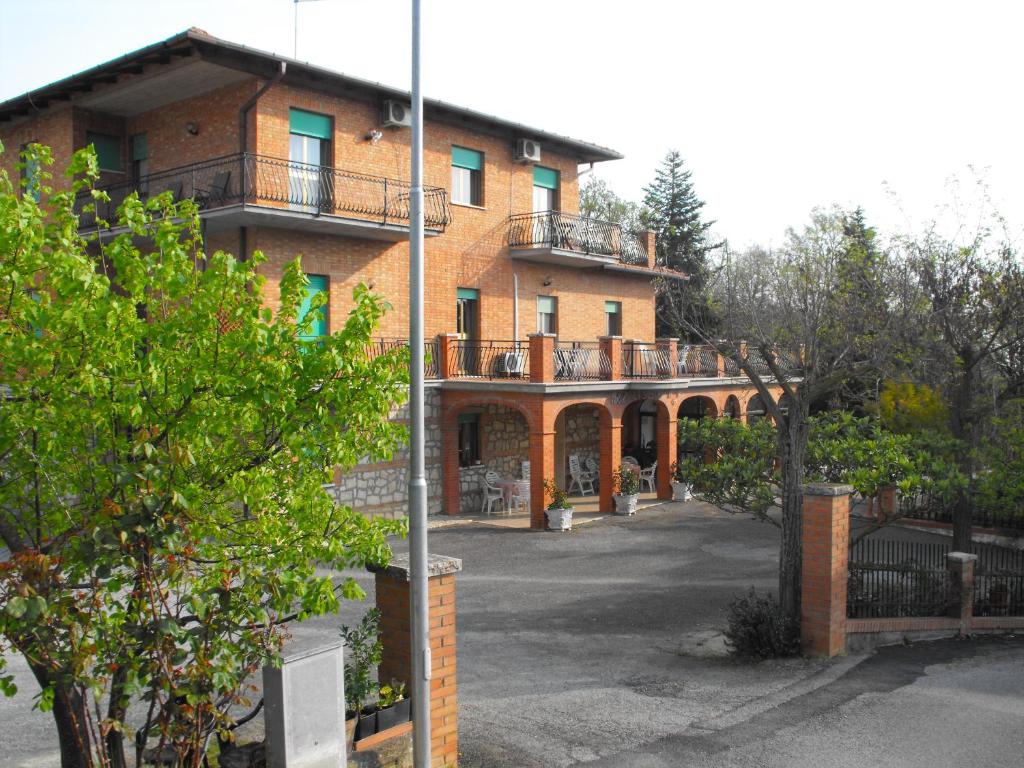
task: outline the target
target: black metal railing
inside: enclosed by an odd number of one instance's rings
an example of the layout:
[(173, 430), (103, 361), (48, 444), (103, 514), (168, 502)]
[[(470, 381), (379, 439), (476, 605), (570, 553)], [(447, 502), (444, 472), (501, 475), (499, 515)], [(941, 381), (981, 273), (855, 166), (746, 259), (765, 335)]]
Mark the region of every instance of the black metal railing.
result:
[[(899, 501), (899, 514), (903, 517), (949, 524), (953, 524), (955, 499), (951, 495), (945, 494), (925, 483), (925, 487), (913, 494), (901, 494)], [(1024, 511), (1009, 506), (1005, 509), (973, 509), (972, 514), (972, 526), (983, 528), (1002, 529), (1014, 531), (1024, 531)]]
[(648, 256), (645, 242), (635, 234), (624, 230), (617, 224), (554, 211), (512, 215), (509, 220), (508, 244), (512, 248), (545, 247), (561, 249), (582, 253), (614, 257), (627, 265), (648, 266)]
[(679, 345), (677, 352), (677, 375), (683, 377), (691, 377), (714, 378), (719, 376), (719, 356), (715, 349), (707, 345)]
[(847, 614), (849, 618), (885, 618), (946, 616), (956, 601), (954, 586), (946, 564), (948, 545), (871, 539), (861, 539), (850, 548), (847, 602)]
[[(381, 225), (409, 226), (411, 184), (407, 182), (246, 153), (227, 156), (149, 174), (136, 180), (101, 186), (110, 198), (109, 202), (98, 202), (96, 214), (108, 221), (114, 221), (117, 208), (133, 190), (145, 199), (168, 191), (175, 200), (193, 199), (203, 211), (244, 203), (255, 204), (307, 213), (324, 214), (357, 219)], [(451, 220), (446, 189), (427, 186), (424, 190), (424, 217), (427, 228), (443, 230)], [(82, 213), (80, 226), (90, 226), (95, 223), (95, 214)], [(84, 194), (80, 199), (79, 209), (91, 199)]]
[(486, 341), (461, 339), (450, 344), (447, 377), (454, 378), (519, 379), (529, 379), (529, 343), (519, 341)]
[(976, 564), (973, 600), (973, 612), (975, 616), (1024, 616), (1024, 552), (989, 547), (978, 552), (980, 558)]
[(559, 341), (554, 350), (554, 378), (560, 381), (576, 381), (609, 379), (611, 374), (611, 364), (606, 351), (599, 342)]
[[(437, 338), (424, 340), (424, 374), (426, 378), (431, 379), (439, 378), (439, 370), (438, 365), (439, 355)], [(370, 356), (375, 357), (397, 349), (407, 349), (409, 345), (409, 339), (393, 338), (383, 338), (372, 341), (370, 348)]]
[(628, 378), (662, 378), (670, 376), (674, 370), (670, 363), (667, 347), (658, 347), (654, 342), (627, 341), (622, 343), (622, 359), (623, 377)]

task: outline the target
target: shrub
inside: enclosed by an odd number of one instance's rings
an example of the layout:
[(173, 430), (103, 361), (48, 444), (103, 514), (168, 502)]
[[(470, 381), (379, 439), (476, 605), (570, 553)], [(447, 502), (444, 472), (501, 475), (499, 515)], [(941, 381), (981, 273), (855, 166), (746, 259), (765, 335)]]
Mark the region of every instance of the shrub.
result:
[(379, 686), (372, 676), (377, 665), (381, 662), (383, 649), (379, 636), (380, 611), (376, 608), (372, 608), (364, 615), (358, 626), (352, 628), (342, 625), (341, 633), (346, 645), (346, 659), (344, 667), (344, 690), (346, 701), (346, 708), (349, 713), (358, 713), (368, 706), (378, 694)]
[(729, 606), (728, 627), (725, 632), (727, 645), (732, 653), (740, 657), (758, 660), (798, 655), (801, 649), (798, 623), (784, 617), (778, 603), (771, 594), (758, 595), (753, 587), (747, 595), (735, 598)]

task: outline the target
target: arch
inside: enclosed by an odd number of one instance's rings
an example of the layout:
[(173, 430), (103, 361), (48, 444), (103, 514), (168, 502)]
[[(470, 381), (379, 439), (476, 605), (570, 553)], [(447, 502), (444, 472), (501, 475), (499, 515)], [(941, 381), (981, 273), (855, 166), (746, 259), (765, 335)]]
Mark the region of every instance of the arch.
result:
[(759, 393), (755, 393), (747, 402), (746, 411), (746, 424), (752, 424), (762, 419), (770, 417), (764, 402)]
[(481, 395), (474, 393), (467, 393), (470, 397), (462, 397), (452, 402), (445, 403), (443, 411), (442, 424), (448, 427), (464, 411), (469, 408), (481, 408), (489, 406), (502, 406), (518, 412), (524, 419), (530, 431), (534, 431), (537, 427), (534, 413), (519, 400), (510, 398)]
[(678, 418), (688, 418), (692, 419), (707, 418), (716, 418), (719, 413), (718, 405), (714, 399), (708, 396), (698, 395), (693, 395), (682, 400), (678, 409)]
[(741, 410), (739, 400), (734, 394), (730, 394), (727, 398), (723, 410), (723, 415), (733, 419), (737, 419), (741, 417)]

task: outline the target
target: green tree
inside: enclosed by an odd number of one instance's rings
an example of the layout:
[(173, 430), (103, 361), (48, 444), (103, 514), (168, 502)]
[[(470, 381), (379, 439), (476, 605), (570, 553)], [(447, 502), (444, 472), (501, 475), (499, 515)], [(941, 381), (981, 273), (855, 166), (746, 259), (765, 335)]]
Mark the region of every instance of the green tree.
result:
[[(0, 564), (0, 661), (11, 650), (23, 655), (42, 688), (36, 705), (54, 714), (64, 767), (127, 766), (126, 735), (135, 734), (136, 762), (147, 745), (173, 749), (181, 765), (200, 766), (211, 734), (229, 735), (236, 713), (249, 705), (245, 679), (279, 657), (285, 623), (336, 610), (340, 599), (363, 595), (353, 579), (332, 580), (317, 569), (357, 567), (390, 558), (386, 535), (403, 532), (401, 523), (367, 519), (351, 509), (336, 507), (321, 488), (333, 466), (351, 467), (364, 455), (388, 457), (403, 435), (387, 416), (406, 393), (407, 376), (400, 353), (373, 358), (367, 348), (386, 306), (362, 286), (343, 329), (314, 343), (297, 338), (323, 306), (298, 317), (307, 282), (297, 258), (283, 270), (277, 313), (264, 307), (259, 253), (241, 263), (225, 252), (204, 253), (196, 207), (191, 201), (175, 205), (168, 193), (144, 202), (132, 194), (118, 209), (119, 234), (82, 239), (75, 210), (75, 195), (103, 199), (91, 186), (99, 174), (94, 153), (82, 150), (70, 162), (71, 190), (55, 193), (49, 185), (50, 152), (35, 145), (26, 161), (41, 167), (42, 204), (14, 189), (6, 174), (0, 175), (0, 434), (0, 538), (11, 555)], [(14, 695), (13, 680), (0, 669), (4, 693)], [(128, 704), (141, 700), (141, 715), (130, 721)]]
[(702, 210), (705, 204), (696, 194), (692, 180), (692, 172), (684, 167), (684, 161), (678, 151), (672, 150), (666, 156), (653, 181), (644, 191), (642, 218), (648, 228), (654, 231), (657, 237), (656, 264), (686, 274), (687, 280), (662, 280), (658, 286), (657, 309), (657, 335), (691, 336), (689, 326), (712, 328), (715, 316), (708, 292), (708, 286), (711, 274), (710, 254), (723, 245), (711, 237), (710, 229), (715, 222), (702, 220)]
[(619, 197), (604, 180), (591, 175), (580, 189), (580, 216), (618, 224), (625, 232), (635, 232), (641, 229), (640, 208), (637, 204)]

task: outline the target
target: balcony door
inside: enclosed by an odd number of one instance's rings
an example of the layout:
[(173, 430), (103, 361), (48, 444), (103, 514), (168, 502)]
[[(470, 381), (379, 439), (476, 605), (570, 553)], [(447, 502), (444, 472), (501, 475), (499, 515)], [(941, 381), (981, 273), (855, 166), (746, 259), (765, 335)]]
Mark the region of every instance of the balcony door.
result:
[(535, 165), (533, 172), (534, 177), (532, 207), (534, 227), (533, 240), (535, 244), (549, 244), (554, 247), (558, 247), (556, 240), (557, 227), (554, 214), (559, 208), (559, 175), (557, 171)]
[(312, 212), (330, 210), (332, 201), (329, 172), (325, 170), (330, 164), (331, 119), (326, 116), (291, 108), (290, 119), (287, 201), (291, 209)]
[(457, 359), (460, 371), (465, 374), (474, 375), (479, 374), (480, 360), (480, 324), (479, 293), (478, 289), (457, 288), (457, 324), (456, 331), (460, 340), (460, 353)]

